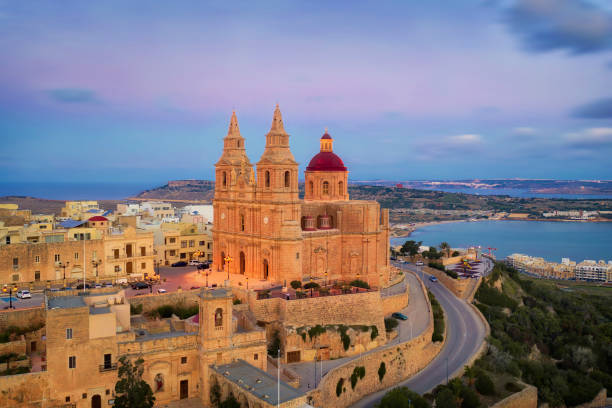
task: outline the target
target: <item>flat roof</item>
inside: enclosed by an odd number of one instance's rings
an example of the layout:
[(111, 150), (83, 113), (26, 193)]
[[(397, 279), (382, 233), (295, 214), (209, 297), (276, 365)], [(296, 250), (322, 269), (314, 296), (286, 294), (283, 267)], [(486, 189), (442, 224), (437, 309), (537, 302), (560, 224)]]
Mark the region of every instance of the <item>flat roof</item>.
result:
[[(247, 363), (246, 361), (240, 359), (236, 361), (228, 364), (218, 366), (212, 365), (210, 368), (247, 392), (272, 405), (277, 405), (277, 387), (278, 383), (277, 378), (258, 368)], [(304, 393), (290, 386), (284, 382), (280, 380), (280, 404), (304, 396)]]
[[(170, 332), (152, 333), (153, 334), (147, 333), (136, 337), (136, 341), (140, 342), (144, 341), (148, 341), (166, 338), (169, 338), (185, 336), (197, 336), (199, 332), (171, 331)], [(138, 331), (138, 329), (135, 330)]]
[(52, 297), (48, 299), (48, 309), (53, 309), (60, 308), (62, 309), (84, 307), (87, 306), (82, 297), (80, 296), (55, 296), (57, 297)]
[(90, 309), (90, 314), (94, 315), (99, 314), (103, 314), (110, 313), (110, 307), (97, 307), (91, 306)]
[(203, 294), (200, 296), (204, 297), (223, 298), (227, 297), (231, 294), (231, 290), (226, 288), (215, 288), (213, 289), (204, 289), (201, 293)]

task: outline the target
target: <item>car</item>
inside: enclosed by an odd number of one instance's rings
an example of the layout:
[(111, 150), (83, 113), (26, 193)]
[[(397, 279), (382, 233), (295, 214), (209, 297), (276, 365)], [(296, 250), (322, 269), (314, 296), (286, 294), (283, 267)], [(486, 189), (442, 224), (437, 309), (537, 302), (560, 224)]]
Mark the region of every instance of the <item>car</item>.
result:
[(417, 266), (424, 266), (424, 263), (422, 261), (418, 261), (414, 264)]
[(106, 282), (102, 285), (106, 288), (113, 287), (113, 284), (110, 282)]
[(50, 288), (50, 291), (53, 292), (58, 292), (62, 289), (61, 288), (53, 287), (55, 288)]
[(24, 299), (26, 298), (30, 298), (32, 297), (30, 291), (28, 290), (21, 290), (17, 292), (17, 297), (20, 298)]
[(198, 266), (202, 264), (203, 263), (197, 260), (190, 260), (188, 264), (191, 266)]
[(139, 290), (148, 288), (149, 286), (150, 285), (144, 282), (134, 282), (136, 283), (132, 283), (131, 288), (135, 290)]
[(430, 276), (429, 279), (431, 282), (437, 282), (437, 278), (434, 276)]
[(102, 286), (101, 284), (95, 284), (94, 287), (95, 289), (99, 289), (103, 287)]
[(190, 290), (191, 289), (192, 290), (201, 288), (198, 286), (191, 286)]
[(408, 317), (402, 313), (396, 312), (392, 314), (392, 317), (399, 320), (408, 320)]
[(86, 283), (84, 286), (83, 283), (81, 283), (76, 286), (76, 289), (83, 289), (85, 287), (87, 289), (91, 288), (90, 284)]
[(179, 262), (172, 263), (171, 266), (174, 267), (182, 267), (187, 266), (187, 262), (183, 261), (177, 261)]
[(167, 293), (167, 290), (163, 288), (158, 288), (157, 291), (159, 293)]
[(203, 270), (208, 269), (210, 268), (210, 264), (206, 263), (201, 263), (203, 264), (199, 264), (197, 267), (198, 270)]
[(390, 257), (390, 260), (395, 261), (397, 261), (397, 257), (392, 257), (394, 256)]

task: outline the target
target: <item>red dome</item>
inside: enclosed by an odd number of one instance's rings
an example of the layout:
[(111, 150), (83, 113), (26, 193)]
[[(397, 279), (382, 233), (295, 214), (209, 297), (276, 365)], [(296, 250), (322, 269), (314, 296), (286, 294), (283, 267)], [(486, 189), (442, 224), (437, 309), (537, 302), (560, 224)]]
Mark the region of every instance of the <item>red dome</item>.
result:
[(332, 139), (330, 135), (326, 132), (325, 132), (323, 136), (322, 135), (321, 139)]
[(306, 170), (309, 171), (348, 171), (341, 158), (332, 152), (320, 152), (312, 158)]
[(95, 216), (90, 218), (89, 217), (88, 221), (107, 221), (109, 220), (105, 217), (101, 216)]

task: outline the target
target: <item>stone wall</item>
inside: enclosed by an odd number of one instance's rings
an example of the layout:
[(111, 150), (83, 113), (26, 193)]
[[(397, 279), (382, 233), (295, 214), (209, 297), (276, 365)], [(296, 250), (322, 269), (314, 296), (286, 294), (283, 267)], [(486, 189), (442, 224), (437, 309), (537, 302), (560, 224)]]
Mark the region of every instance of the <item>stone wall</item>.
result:
[(407, 290), (403, 293), (398, 294), (390, 296), (382, 297), (383, 314), (386, 316), (394, 312), (396, 312), (408, 306), (409, 302), (409, 291), (407, 285)]
[(26, 354), (26, 348), (27, 350), (25, 336), (21, 335), (18, 340), (12, 341), (5, 343), (0, 343), (0, 355), (11, 353), (14, 353), (18, 355)]
[(537, 408), (538, 404), (537, 392), (537, 388), (531, 385), (525, 384), (521, 384), (526, 387), (519, 392), (515, 393), (496, 403), (489, 408)]
[(156, 294), (156, 293), (139, 296), (128, 298), (129, 303), (132, 305), (143, 305), (143, 313), (148, 312), (164, 305), (176, 305), (182, 303), (186, 306), (191, 306), (198, 303), (198, 296), (200, 292), (200, 289), (194, 289), (194, 290)]
[(46, 313), (44, 306), (39, 306), (37, 307), (8, 310), (0, 310), (0, 330), (3, 330), (10, 326), (14, 326), (22, 328), (25, 327), (29, 327), (45, 323)]
[(470, 279), (454, 279), (450, 277), (444, 272), (437, 269), (428, 267), (424, 267), (425, 272), (433, 275), (458, 298), (465, 299), (468, 294), (468, 290), (470, 286)]
[(17, 375), (5, 376), (0, 376), (0, 406), (3, 407), (23, 407), (28, 408), (51, 407), (60, 406), (60, 403), (53, 404), (49, 399), (49, 388), (47, 372), (37, 372)]
[[(328, 372), (317, 389), (310, 393), (314, 406), (331, 406), (342, 408), (349, 406), (365, 396), (378, 391), (388, 388), (417, 373), (429, 364), (438, 354), (442, 348), (444, 343), (432, 343), (431, 338), (433, 331), (433, 315), (429, 306), (429, 324), (422, 334), (410, 341), (391, 346), (387, 346), (342, 365)], [(363, 379), (359, 379), (353, 390), (350, 378), (357, 367), (365, 367), (365, 375)], [(384, 362), (386, 372), (381, 381), (378, 372)], [(336, 390), (339, 380), (343, 380), (342, 393), (338, 396)]]
[(604, 387), (594, 398), (592, 401), (577, 406), (574, 408), (592, 408), (609, 407), (611, 403), (607, 397), (607, 391)]

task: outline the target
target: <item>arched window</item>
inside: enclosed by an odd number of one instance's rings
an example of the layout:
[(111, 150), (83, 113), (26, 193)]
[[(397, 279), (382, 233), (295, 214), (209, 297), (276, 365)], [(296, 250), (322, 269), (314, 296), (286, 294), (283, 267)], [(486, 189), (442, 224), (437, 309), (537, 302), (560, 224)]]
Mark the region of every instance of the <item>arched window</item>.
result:
[(265, 173), (265, 187), (268, 188), (270, 187), (270, 173), (271, 172), (267, 171)]
[(223, 326), (223, 311), (221, 308), (217, 308), (214, 315), (215, 323), (215, 327), (219, 327)]
[(343, 183), (341, 180), (338, 185), (338, 193), (341, 197), (344, 193), (344, 188)]
[(239, 257), (240, 265), (240, 274), (244, 274), (245, 273), (246, 261), (244, 252), (240, 252), (240, 259)]
[(314, 195), (314, 185), (312, 181), (310, 181), (309, 184), (309, 192), (311, 196)]
[(225, 171), (224, 171), (222, 175), (222, 183), (223, 187), (226, 187), (227, 183), (227, 175)]
[(245, 231), (245, 217), (242, 213), (240, 216), (240, 229), (241, 231)]
[(290, 187), (290, 173), (289, 171), (285, 171), (284, 177), (285, 185), (286, 188)]
[(322, 185), (323, 194), (329, 194), (329, 182), (325, 181), (324, 181)]

